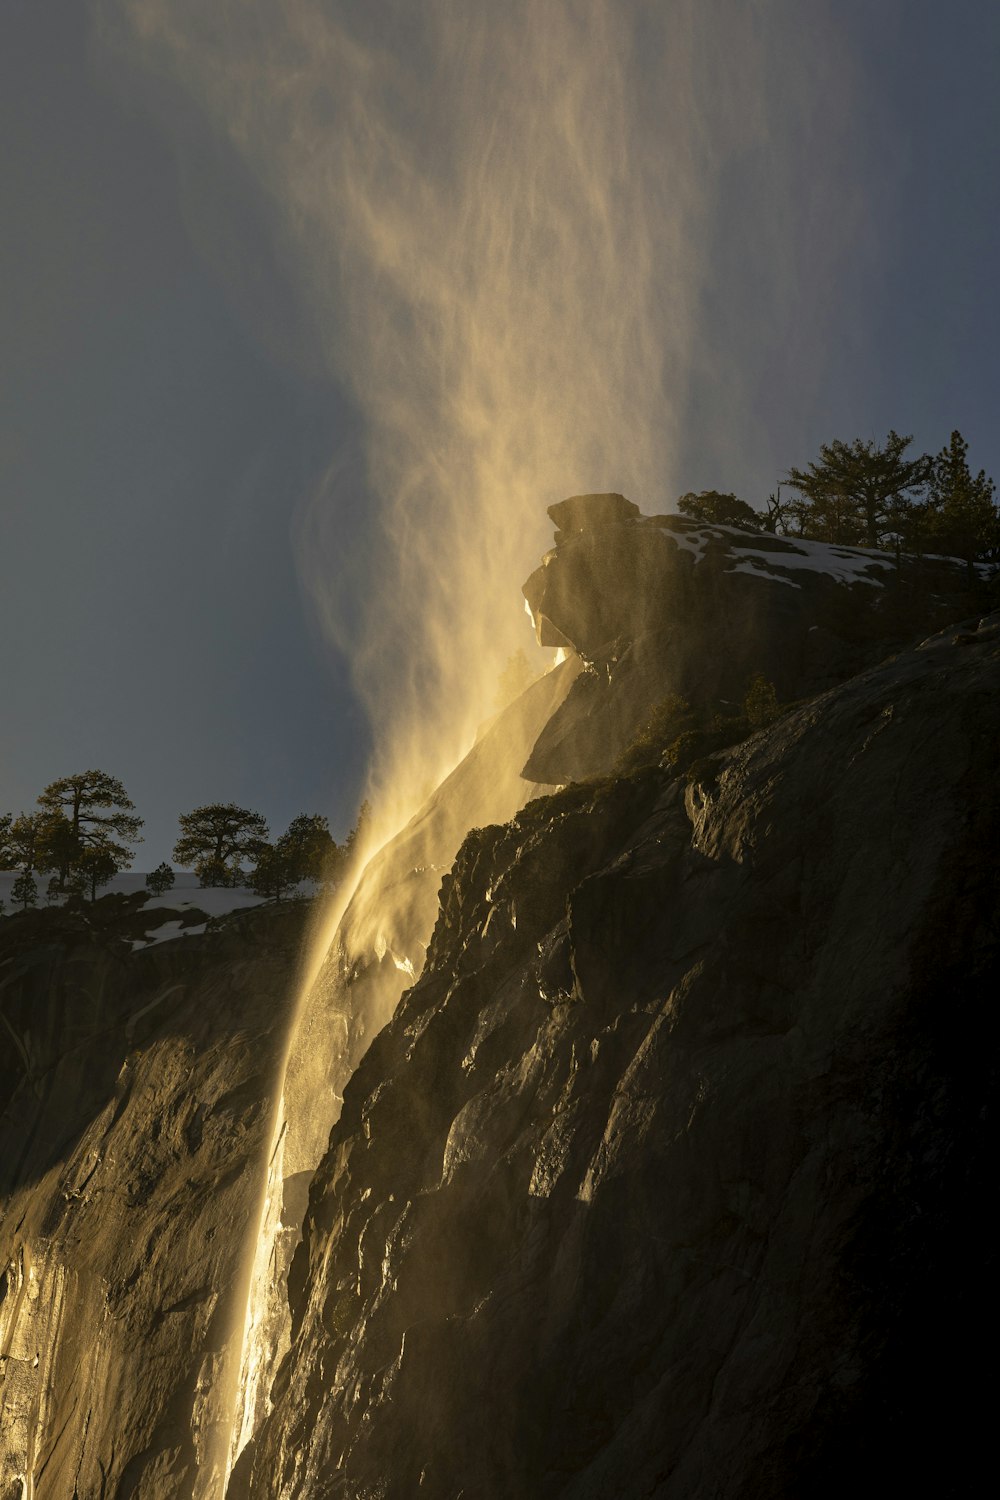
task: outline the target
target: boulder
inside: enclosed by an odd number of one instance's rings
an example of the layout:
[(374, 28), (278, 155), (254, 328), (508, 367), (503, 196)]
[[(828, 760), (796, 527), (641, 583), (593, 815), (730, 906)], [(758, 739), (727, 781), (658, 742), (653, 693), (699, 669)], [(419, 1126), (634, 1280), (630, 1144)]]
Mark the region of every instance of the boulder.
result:
[(619, 493), (597, 493), (571, 496), (548, 507), (547, 512), (561, 534), (565, 536), (596, 526), (601, 526), (629, 521), (640, 514), (639, 507)]

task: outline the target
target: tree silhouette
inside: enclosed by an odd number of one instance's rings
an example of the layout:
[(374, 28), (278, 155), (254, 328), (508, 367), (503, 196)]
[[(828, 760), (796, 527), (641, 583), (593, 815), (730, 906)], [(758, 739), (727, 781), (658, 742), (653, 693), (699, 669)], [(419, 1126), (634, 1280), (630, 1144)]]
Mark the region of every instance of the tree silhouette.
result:
[(42, 833), (43, 845), (40, 868), (57, 869), (62, 886), (85, 857), (90, 872), (85, 876), (90, 884), (95, 867), (94, 856), (98, 853), (114, 863), (112, 874), (130, 866), (135, 852), (132, 846), (141, 841), (142, 818), (135, 815), (134, 806), (119, 779), (99, 770), (89, 770), (51, 783), (38, 798), (38, 806), (49, 820)]
[(677, 503), (679, 512), (702, 525), (721, 525), (745, 530), (758, 531), (762, 529), (762, 516), (747, 503), (732, 493), (707, 490), (698, 493), (688, 492), (680, 497)]
[(285, 893), (305, 880), (331, 882), (343, 861), (343, 852), (330, 835), (327, 817), (317, 815), (300, 815), (293, 819), (285, 833), (272, 844), (264, 844), (259, 848), (255, 866), (249, 877), (250, 888), (259, 894), (280, 901)]
[(31, 875), (35, 870), (48, 870), (54, 867), (51, 862), (51, 844), (53, 833), (51, 816), (43, 812), (21, 813), (16, 819), (8, 820), (6, 832), (3, 842), (3, 867), (7, 869), (19, 869), (22, 873)]
[(83, 850), (76, 863), (74, 874), (80, 877), (89, 889), (91, 902), (96, 901), (98, 889), (109, 882), (118, 871), (119, 865), (115, 856), (106, 850), (96, 847), (88, 847)]
[(162, 862), (146, 876), (145, 884), (150, 893), (155, 896), (163, 894), (175, 885), (175, 875), (173, 870), (167, 862)]
[(932, 550), (964, 559), (971, 575), (976, 558), (1000, 545), (1000, 520), (994, 501), (995, 483), (982, 469), (973, 477), (967, 462), (968, 445), (958, 430), (953, 430), (949, 443), (932, 461), (928, 493), (927, 541)]
[(821, 461), (810, 463), (807, 470), (789, 469), (786, 482), (804, 498), (789, 507), (802, 532), (814, 538), (834, 543), (878, 548), (888, 533), (904, 528), (916, 496), (928, 480), (931, 462), (927, 454), (907, 461), (902, 455), (913, 439), (890, 430), (884, 446), (856, 439), (851, 445), (839, 440), (821, 446)]
[(23, 911), (37, 903), (37, 884), (31, 872), (23, 872), (13, 884), (11, 891), (11, 899), (21, 905)]
[(243, 877), (242, 860), (255, 860), (268, 837), (268, 826), (265, 818), (260, 814), (232, 803), (206, 805), (180, 816), (179, 823), (181, 832), (173, 851), (173, 857), (180, 865), (195, 869), (202, 886), (232, 886), (240, 883)]

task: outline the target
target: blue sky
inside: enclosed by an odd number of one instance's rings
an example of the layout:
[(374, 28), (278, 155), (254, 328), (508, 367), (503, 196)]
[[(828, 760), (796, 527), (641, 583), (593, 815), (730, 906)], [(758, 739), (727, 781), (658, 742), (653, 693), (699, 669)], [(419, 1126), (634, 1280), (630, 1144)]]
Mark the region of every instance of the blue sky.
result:
[[(0, 638), (4, 672), (0, 751), (0, 810), (21, 811), (54, 777), (97, 765), (122, 778), (148, 824), (140, 868), (169, 857), (177, 814), (207, 800), (234, 800), (265, 812), (277, 832), (299, 811), (326, 812), (337, 835), (346, 832), (361, 793), (371, 734), (344, 660), (325, 638), (300, 585), (293, 542), (298, 516), (332, 461), (357, 473), (365, 419), (319, 352), (308, 298), (283, 261), (264, 193), (202, 112), (103, 50), (80, 0), (7, 0), (0, 53), (2, 400), (0, 404)], [(917, 449), (936, 449), (960, 426), (974, 465), (1000, 476), (997, 418), (1000, 105), (994, 75), (1000, 48), (1000, 12), (978, 3), (775, 4), (757, 7), (768, 124), (718, 160), (697, 252), (703, 271), (688, 354), (676, 489), (731, 488), (758, 504), (788, 466), (805, 464), (825, 440), (912, 430)], [(363, 482), (335, 520), (350, 587), (363, 593), (368, 519)], [(706, 116), (726, 111), (726, 5), (717, 5), (719, 57), (705, 64)], [(656, 87), (638, 59), (636, 93)]]

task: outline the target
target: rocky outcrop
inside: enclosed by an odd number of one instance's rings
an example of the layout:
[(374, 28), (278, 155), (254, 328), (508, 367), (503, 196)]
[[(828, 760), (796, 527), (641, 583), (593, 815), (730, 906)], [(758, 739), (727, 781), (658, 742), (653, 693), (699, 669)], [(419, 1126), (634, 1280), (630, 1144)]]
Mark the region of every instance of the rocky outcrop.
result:
[(877, 662), (921, 632), (929, 632), (976, 609), (964, 565), (948, 559), (920, 559), (700, 524), (675, 515), (646, 517), (607, 506), (616, 496), (580, 496), (550, 508), (558, 543), (523, 587), (541, 644), (570, 648), (587, 664), (563, 707), (551, 718), (524, 766), (526, 778), (558, 784), (605, 772), (634, 737), (651, 706), (671, 693), (725, 713), (743, 700), (751, 677), (759, 673), (774, 684), (783, 703), (811, 696)]
[(834, 1495), (864, 1481), (894, 1492), (972, 1493), (984, 1396), (972, 1389), (967, 1330), (989, 1298), (991, 1242), (984, 1230), (998, 915), (994, 859), (1000, 811), (992, 760), (1000, 723), (1000, 649), (993, 629), (938, 636), (830, 690), (724, 754), (700, 783), (657, 768), (574, 787), (531, 804), (508, 825), (473, 831), (447, 880), (426, 968), (358, 1066), (318, 1174), (290, 1283), (294, 1340), (275, 1387), (276, 1404), (229, 1493), (259, 1497), (587, 1497), (661, 1495), (671, 1500)]
[(284, 1026), (300, 954), (303, 910), (252, 911), (219, 930), (134, 952), (119, 923), (107, 926), (100, 902), (92, 915), (47, 910), (0, 923), (0, 1495), (9, 1500), (94, 1500), (98, 1497), (215, 1497), (221, 1492), (250, 1243), (259, 1210), (261, 1153), (266, 1149)]

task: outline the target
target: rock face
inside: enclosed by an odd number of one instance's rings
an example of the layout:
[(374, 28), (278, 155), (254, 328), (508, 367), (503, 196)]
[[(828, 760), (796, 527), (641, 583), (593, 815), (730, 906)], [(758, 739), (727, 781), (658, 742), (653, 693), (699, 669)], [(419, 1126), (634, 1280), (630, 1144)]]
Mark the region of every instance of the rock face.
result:
[(859, 1473), (895, 1492), (972, 1493), (985, 1400), (965, 1378), (969, 1321), (988, 1300), (993, 1253), (984, 1229), (998, 914), (994, 865), (1000, 806), (992, 759), (1000, 725), (1000, 640), (987, 628), (939, 635), (823, 694), (727, 753), (709, 786), (652, 770), (569, 789), (531, 804), (509, 824), (471, 833), (448, 879), (426, 967), (359, 1065), (311, 1192), (304, 1238), (290, 1276), (294, 1342), (276, 1383), (276, 1404), (229, 1493), (257, 1497), (573, 1497), (661, 1495), (671, 1500), (843, 1495)]
[(783, 703), (810, 696), (846, 679), (914, 638), (972, 611), (964, 566), (945, 559), (926, 560), (703, 525), (678, 516), (633, 516), (607, 508), (608, 496), (582, 496), (567, 502), (573, 523), (550, 509), (559, 526), (557, 545), (523, 587), (540, 643), (571, 648), (588, 666), (536, 744), (523, 772), (531, 780), (556, 784), (602, 773), (631, 741), (652, 704), (672, 693), (722, 710), (743, 700), (751, 676), (760, 673), (774, 684)]
[(266, 1145), (283, 1029), (302, 938), (301, 911), (251, 912), (221, 932), (169, 942), (135, 953), (121, 937), (53, 910), (0, 924), (0, 1099), (0, 1493), (5, 1500), (217, 1496), (221, 1489), (247, 1254), (260, 1196), (259, 1158)]

